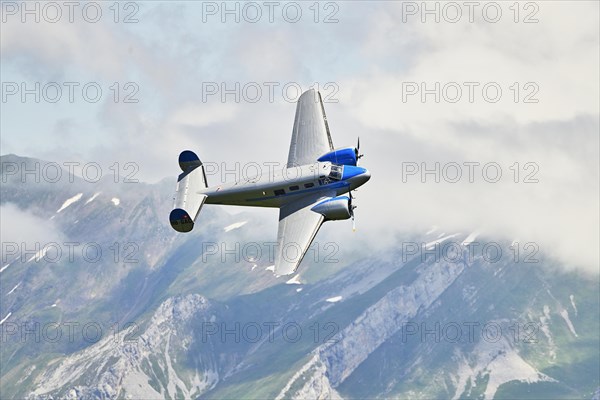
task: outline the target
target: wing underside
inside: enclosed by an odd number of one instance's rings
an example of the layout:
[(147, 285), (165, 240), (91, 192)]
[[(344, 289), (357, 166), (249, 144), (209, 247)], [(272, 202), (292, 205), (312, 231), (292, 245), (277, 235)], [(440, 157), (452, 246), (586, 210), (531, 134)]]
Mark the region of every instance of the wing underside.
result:
[(321, 96), (318, 91), (312, 89), (303, 93), (298, 100), (289, 153), (287, 167), (291, 167), (315, 163), (319, 157), (328, 152), (333, 150), (333, 145), (325, 113)]
[(278, 236), (278, 243), (275, 262), (275, 275), (288, 275), (295, 272), (310, 246), (324, 220), (324, 216), (311, 210), (312, 206), (329, 196), (315, 196), (299, 199), (285, 206), (280, 209)]

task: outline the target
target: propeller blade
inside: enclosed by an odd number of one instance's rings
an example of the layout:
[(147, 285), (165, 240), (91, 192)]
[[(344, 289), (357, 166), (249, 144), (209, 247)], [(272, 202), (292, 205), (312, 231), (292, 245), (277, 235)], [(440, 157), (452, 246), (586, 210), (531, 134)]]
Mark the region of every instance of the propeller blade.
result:
[(363, 156), (363, 154), (360, 154), (360, 137), (358, 137), (357, 140), (357, 145), (355, 149), (355, 152), (357, 164), (357, 166), (359, 161)]
[(355, 214), (354, 210), (358, 207), (352, 204), (352, 202), (353, 196), (352, 198), (352, 193), (350, 190), (350, 201), (349, 208), (351, 216), (352, 222), (352, 228), (354, 233), (356, 231), (355, 218)]

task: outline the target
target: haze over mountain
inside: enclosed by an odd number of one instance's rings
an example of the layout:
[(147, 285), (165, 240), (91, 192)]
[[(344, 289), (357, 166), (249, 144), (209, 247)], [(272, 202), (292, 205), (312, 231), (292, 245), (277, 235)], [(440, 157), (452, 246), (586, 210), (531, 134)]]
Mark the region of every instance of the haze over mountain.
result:
[(505, 242), (473, 232), (445, 232), (441, 226), (399, 235), (381, 251), (359, 245), (361, 235), (371, 235), (367, 228), (358, 232), (350, 243), (337, 240), (348, 226), (334, 222), (304, 261), (295, 277), (273, 277), (269, 252), (276, 232), (264, 213), (249, 209), (233, 215), (217, 207), (206, 207), (193, 234), (176, 234), (168, 225), (167, 216), (171, 207), (174, 179), (166, 179), (155, 184), (115, 182), (110, 175), (93, 184), (64, 172), (59, 180), (24, 178), (11, 167), (32, 170), (48, 162), (6, 154), (1, 157), (2, 264), (0, 268), (1, 398), (392, 398), (598, 398), (600, 383), (599, 307), (596, 275), (588, 275), (552, 260), (533, 244)]

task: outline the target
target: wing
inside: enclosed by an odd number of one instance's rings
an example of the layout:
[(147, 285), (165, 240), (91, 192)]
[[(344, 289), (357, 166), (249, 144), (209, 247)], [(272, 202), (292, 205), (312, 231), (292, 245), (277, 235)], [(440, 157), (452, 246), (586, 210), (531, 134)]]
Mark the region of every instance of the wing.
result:
[(314, 89), (310, 89), (302, 94), (298, 100), (287, 166), (287, 168), (314, 163), (322, 155), (334, 149), (320, 93)]
[(276, 275), (288, 275), (295, 272), (311, 244), (324, 220), (322, 215), (311, 210), (311, 207), (321, 200), (331, 196), (325, 195), (317, 196), (306, 196), (286, 205), (280, 209), (278, 233), (278, 243), (275, 262), (275, 269), (274, 271)]

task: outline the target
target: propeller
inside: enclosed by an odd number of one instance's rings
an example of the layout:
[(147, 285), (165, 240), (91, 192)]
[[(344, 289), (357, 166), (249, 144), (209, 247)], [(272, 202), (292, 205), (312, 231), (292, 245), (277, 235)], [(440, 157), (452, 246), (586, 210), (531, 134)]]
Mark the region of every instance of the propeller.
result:
[(354, 198), (352, 194), (352, 191), (349, 192), (350, 197), (349, 208), (351, 216), (352, 222), (352, 228), (354, 233), (356, 231), (355, 216), (354, 210), (358, 207), (354, 205), (353, 206), (352, 201)]
[(358, 161), (365, 155), (363, 154), (359, 154), (360, 146), (360, 137), (358, 137), (357, 140), (357, 145), (355, 149), (356, 161), (357, 159), (357, 164), (358, 166)]
[[(350, 200), (349, 204), (349, 208), (352, 220), (352, 228), (354, 233), (356, 231), (355, 214), (354, 210), (358, 207), (352, 204), (354, 197), (351, 190), (349, 193)], [(355, 148), (355, 152), (357, 164), (358, 165), (359, 160), (365, 155), (361, 154), (360, 153), (360, 137), (358, 137), (357, 140), (357, 145)]]

